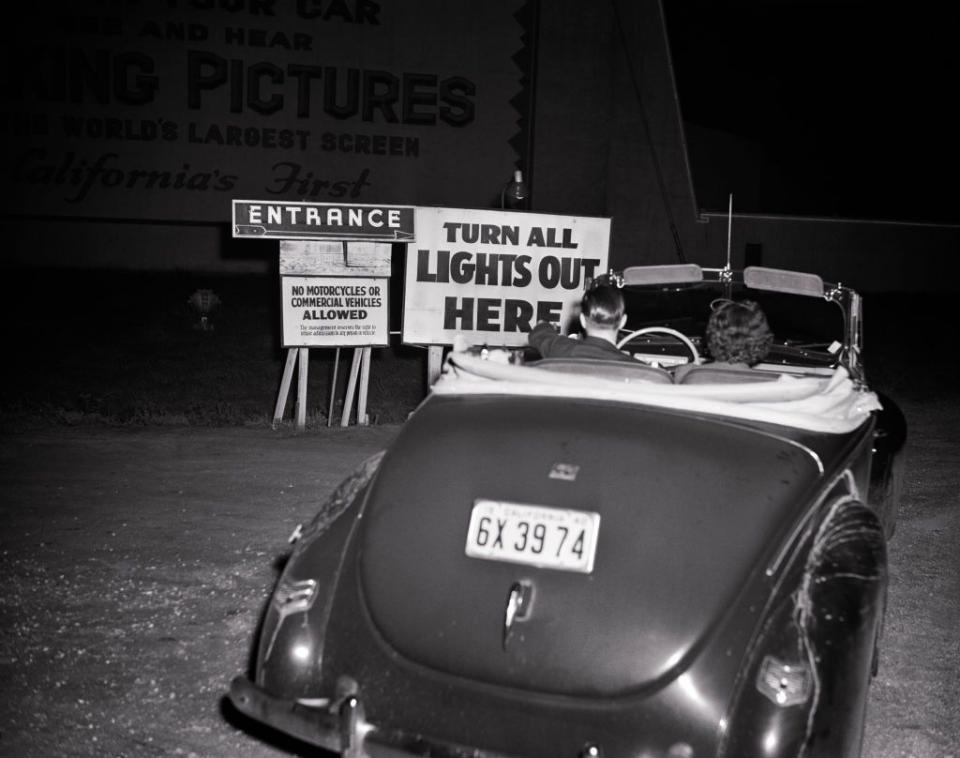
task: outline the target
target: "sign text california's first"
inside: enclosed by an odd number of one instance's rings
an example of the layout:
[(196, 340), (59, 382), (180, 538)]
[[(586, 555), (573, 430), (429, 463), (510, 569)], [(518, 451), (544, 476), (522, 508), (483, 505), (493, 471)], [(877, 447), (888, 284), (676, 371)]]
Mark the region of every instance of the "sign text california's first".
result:
[(414, 206), (375, 205), (245, 200), (233, 200), (233, 236), (287, 239), (311, 239), (408, 242), (414, 240)]

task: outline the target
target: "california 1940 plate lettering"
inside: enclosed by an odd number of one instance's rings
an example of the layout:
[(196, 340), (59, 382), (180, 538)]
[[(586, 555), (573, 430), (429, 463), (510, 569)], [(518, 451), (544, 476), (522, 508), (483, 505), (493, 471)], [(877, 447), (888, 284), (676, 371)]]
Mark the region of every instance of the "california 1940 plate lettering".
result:
[(590, 574), (593, 570), (600, 519), (599, 513), (534, 505), (477, 499), (472, 509), (465, 550), (466, 556)]

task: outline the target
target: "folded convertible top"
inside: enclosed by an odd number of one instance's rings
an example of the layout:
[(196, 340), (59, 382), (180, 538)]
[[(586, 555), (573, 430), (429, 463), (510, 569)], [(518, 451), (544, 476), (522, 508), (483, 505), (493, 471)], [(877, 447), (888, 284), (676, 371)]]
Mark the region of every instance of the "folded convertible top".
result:
[(759, 381), (755, 383), (670, 385), (637, 379), (627, 382), (602, 377), (551, 371), (531, 366), (512, 365), (483, 359), (465, 352), (453, 351), (448, 357), (445, 371), (432, 388), (434, 394), (496, 394), (564, 397), (634, 403), (762, 422), (827, 433), (845, 433), (857, 428), (882, 406), (875, 393), (856, 387), (843, 367), (839, 368), (829, 377), (796, 377), (784, 374), (776, 381)]

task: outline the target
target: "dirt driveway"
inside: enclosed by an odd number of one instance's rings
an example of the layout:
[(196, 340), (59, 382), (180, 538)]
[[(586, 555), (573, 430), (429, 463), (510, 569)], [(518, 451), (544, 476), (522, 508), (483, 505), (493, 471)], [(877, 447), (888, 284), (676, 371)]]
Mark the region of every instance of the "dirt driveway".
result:
[[(320, 499), (359, 461), (389, 443), (398, 427), (324, 429), (298, 434), (261, 427), (221, 429), (76, 427), (17, 433), (0, 438), (0, 567), (4, 584), (0, 607), (0, 755), (22, 758), (60, 756), (183, 756), (237, 758), (299, 755), (300, 746), (237, 721), (223, 701), (231, 676), (246, 669), (254, 628), (293, 527), (311, 516)], [(933, 404), (904, 406), (910, 425), (906, 498), (891, 553), (891, 591), (880, 673), (872, 688), (865, 757), (960, 758), (960, 436), (960, 401)]]

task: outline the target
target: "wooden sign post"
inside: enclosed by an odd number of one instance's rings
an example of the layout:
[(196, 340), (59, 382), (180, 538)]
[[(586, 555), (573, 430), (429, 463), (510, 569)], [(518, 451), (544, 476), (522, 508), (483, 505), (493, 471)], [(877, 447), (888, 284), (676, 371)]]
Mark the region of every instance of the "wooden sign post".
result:
[(391, 261), (391, 243), (343, 241), (325, 241), (311, 242), (283, 240), (281, 244), (280, 261), (283, 343), (289, 350), (274, 415), (274, 425), (282, 421), (295, 364), (299, 362), (296, 420), (297, 428), (304, 429), (309, 347), (330, 346), (337, 348), (328, 414), (328, 426), (332, 420), (340, 347), (352, 346), (354, 351), (340, 426), (348, 426), (358, 385), (357, 425), (368, 424), (366, 404), (372, 346), (388, 346), (388, 296)]
[(299, 365), (295, 416), (297, 429), (305, 428), (309, 347), (336, 347), (335, 362), (328, 414), (331, 423), (341, 347), (354, 347), (354, 351), (340, 426), (348, 426), (357, 392), (357, 424), (369, 423), (366, 409), (372, 347), (389, 345), (389, 310), (388, 303), (392, 242), (413, 240), (413, 207), (234, 200), (233, 205), (234, 237), (280, 238), (281, 307), (283, 342), (288, 351), (273, 418), (275, 427), (282, 419), (292, 384), (294, 368)]

